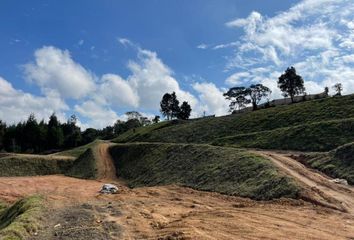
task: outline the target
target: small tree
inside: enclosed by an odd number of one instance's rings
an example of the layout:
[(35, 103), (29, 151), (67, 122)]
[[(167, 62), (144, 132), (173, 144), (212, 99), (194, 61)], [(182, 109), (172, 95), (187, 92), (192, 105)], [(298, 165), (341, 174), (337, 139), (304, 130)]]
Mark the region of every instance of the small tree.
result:
[(160, 120), (160, 116), (156, 115), (155, 116), (152, 121), (154, 123), (158, 123)]
[(251, 85), (250, 87), (246, 89), (246, 94), (250, 97), (253, 108), (253, 110), (257, 110), (257, 106), (258, 104), (262, 99), (263, 98), (267, 97), (271, 94), (271, 90), (267, 87), (261, 84), (254, 84), (256, 85)]
[(300, 75), (297, 75), (296, 70), (294, 67), (287, 68), (284, 74), (281, 75), (278, 80), (278, 86), (283, 93), (284, 96), (286, 97), (290, 96), (292, 103), (294, 102), (294, 96), (304, 93), (305, 89), (304, 85), (304, 81)]
[(180, 109), (180, 110), (177, 117), (179, 118), (177, 119), (181, 119), (185, 120), (189, 119), (191, 111), (192, 111), (191, 106), (187, 103), (189, 102), (184, 101), (181, 106)]
[(324, 92), (325, 96), (327, 96), (328, 98), (329, 94), (329, 88), (327, 86), (324, 88)]
[(333, 90), (334, 89), (336, 93), (335, 96), (341, 96), (341, 92), (343, 91), (343, 87), (341, 83), (337, 83), (333, 86)]

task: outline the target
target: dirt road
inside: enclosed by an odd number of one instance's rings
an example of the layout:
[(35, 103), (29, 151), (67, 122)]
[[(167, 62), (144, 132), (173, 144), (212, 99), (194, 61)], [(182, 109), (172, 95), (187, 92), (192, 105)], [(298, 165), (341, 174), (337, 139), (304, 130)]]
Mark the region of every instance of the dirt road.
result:
[[(197, 191), (187, 188), (174, 186), (147, 187), (132, 189), (127, 188), (124, 183), (116, 179), (108, 179), (112, 172), (102, 170), (103, 181), (83, 180), (60, 176), (22, 177), (0, 178), (0, 199), (12, 200), (37, 193), (45, 196), (48, 200), (50, 210), (42, 230), (32, 239), (162, 239), (212, 239), (216, 240), (237, 239), (354, 239), (354, 215), (323, 207), (299, 200), (281, 200), (270, 202), (259, 202), (237, 197), (232, 197), (214, 193)], [(115, 182), (121, 190), (118, 195), (100, 195), (98, 192), (103, 182)], [(109, 156), (106, 147), (102, 147), (100, 152), (104, 155), (102, 166), (112, 166), (112, 162)]]
[(98, 157), (100, 161), (96, 164), (98, 164), (98, 179), (103, 181), (105, 180), (112, 181), (110, 180), (115, 180), (117, 179), (116, 174), (116, 169), (113, 162), (108, 150), (110, 145), (112, 145), (109, 143), (103, 143), (98, 146), (97, 145), (98, 151), (99, 157)]
[(283, 171), (288, 174), (292, 177), (300, 184), (305, 188), (306, 192), (304, 197), (311, 201), (318, 201), (318, 203), (354, 214), (354, 187), (342, 185), (331, 182), (329, 177), (315, 170), (308, 168), (299, 162), (290, 157), (289, 157), (284, 154), (268, 151), (253, 151), (256, 153), (268, 158), (278, 167)]

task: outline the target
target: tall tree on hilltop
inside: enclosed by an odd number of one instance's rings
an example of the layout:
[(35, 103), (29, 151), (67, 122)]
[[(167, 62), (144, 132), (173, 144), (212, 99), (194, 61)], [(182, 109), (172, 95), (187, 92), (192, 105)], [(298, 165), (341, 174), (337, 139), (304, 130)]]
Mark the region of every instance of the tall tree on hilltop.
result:
[(180, 109), (180, 110), (177, 117), (179, 118), (177, 119), (181, 119), (185, 120), (189, 119), (191, 111), (192, 111), (191, 106), (187, 103), (189, 102), (184, 101), (181, 106)]
[(254, 84), (247, 88), (245, 87), (234, 87), (229, 89), (228, 92), (224, 93), (224, 95), (226, 99), (231, 100), (230, 107), (230, 111), (236, 110), (235, 109), (236, 105), (237, 106), (239, 110), (247, 105), (247, 104), (252, 103), (253, 110), (257, 110), (258, 103), (265, 97), (269, 96), (271, 92), (271, 90), (267, 87), (261, 84)]
[(246, 96), (246, 88), (244, 87), (234, 87), (232, 88), (231, 88), (225, 93), (223, 95), (226, 99), (231, 101), (229, 106), (230, 108), (230, 110), (228, 111), (232, 112), (236, 110), (240, 110), (244, 108), (247, 104), (251, 103), (251, 100), (247, 99)]
[(162, 114), (166, 117), (167, 117), (167, 120), (177, 117), (180, 110), (179, 106), (179, 102), (175, 93), (174, 91), (172, 94), (167, 93), (163, 95), (163, 97), (160, 103), (161, 110), (160, 108), (160, 110)]
[(252, 85), (246, 89), (246, 96), (247, 94), (250, 98), (253, 108), (253, 110), (257, 110), (258, 103), (262, 100), (262, 98), (268, 97), (271, 93), (271, 90), (267, 87), (261, 84), (254, 84)]
[(288, 67), (284, 74), (281, 75), (278, 79), (278, 86), (283, 93), (283, 96), (288, 97), (289, 95), (293, 104), (294, 101), (294, 96), (301, 94), (305, 92), (304, 82), (301, 76), (296, 74), (296, 70), (293, 66), (289, 68)]
[(335, 96), (341, 96), (341, 92), (343, 91), (343, 87), (341, 83), (337, 83), (333, 86), (333, 90), (334, 89), (336, 93)]

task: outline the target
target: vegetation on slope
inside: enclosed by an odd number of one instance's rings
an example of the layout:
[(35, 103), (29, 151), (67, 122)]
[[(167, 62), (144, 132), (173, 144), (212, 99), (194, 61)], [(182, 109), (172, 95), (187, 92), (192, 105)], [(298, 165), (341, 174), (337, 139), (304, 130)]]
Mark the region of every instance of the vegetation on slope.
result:
[(204, 145), (143, 143), (139, 144), (121, 144), (110, 147), (110, 152), (114, 160), (120, 176), (127, 180), (128, 184), (132, 187), (161, 185), (164, 184), (177, 184), (186, 186), (201, 190), (212, 191), (226, 194), (252, 198), (259, 200), (266, 200), (283, 197), (289, 197), (296, 198), (299, 190), (295, 184), (288, 178), (279, 173), (269, 161), (265, 159), (242, 150)]
[(51, 154), (54, 156), (68, 156), (77, 158), (85, 152), (85, 151), (103, 141), (100, 140), (96, 140), (92, 142), (85, 145), (81, 146), (71, 149), (55, 153), (56, 154)]
[[(139, 129), (134, 132), (130, 131), (116, 139), (115, 142), (121, 142), (144, 141), (152, 142), (203, 143), (211, 143), (217, 138), (239, 135), (240, 134), (248, 134), (256, 132), (273, 130), (281, 128), (292, 127), (313, 123), (334, 120), (340, 120), (354, 117), (354, 95), (348, 95), (348, 96), (329, 98), (309, 101), (290, 105), (280, 106), (242, 114), (238, 114), (214, 118), (207, 118), (194, 121), (187, 121), (179, 124), (156, 129), (148, 128)], [(320, 135), (327, 129), (321, 129)], [(345, 142), (350, 142), (351, 140), (344, 139)], [(333, 127), (342, 127), (340, 125)], [(322, 148), (327, 150), (327, 147)]]
[(347, 180), (349, 184), (354, 185), (354, 143), (349, 143), (329, 152), (325, 153), (311, 153), (304, 155), (300, 156), (300, 160), (306, 165), (319, 170), (325, 173), (330, 176), (337, 178), (342, 178)]
[(252, 148), (292, 150), (309, 151), (328, 151), (354, 140), (354, 118), (349, 119), (326, 121), (300, 125), (293, 127), (279, 128), (274, 130), (257, 132), (247, 134), (243, 134), (221, 138), (214, 140), (212, 144), (223, 146), (230, 146)]
[(72, 165), (74, 159), (69, 157), (36, 155), (11, 154), (11, 155), (0, 158), (0, 176), (30, 176), (41, 175), (58, 174), (62, 174), (66, 172)]
[(86, 145), (85, 144), (85, 148), (73, 149), (71, 153), (69, 154), (73, 154), (75, 155), (84, 150), (85, 150), (73, 163), (72, 167), (66, 172), (66, 175), (69, 176), (78, 178), (89, 179), (96, 179), (97, 177), (98, 172), (97, 163), (97, 159), (99, 158), (98, 153), (98, 147), (101, 141), (94, 141), (93, 143)]
[(33, 196), (20, 200), (11, 206), (7, 208), (0, 208), (0, 238), (4, 240), (18, 240), (25, 239), (32, 234), (37, 232), (40, 226), (39, 221), (40, 214), (43, 209), (42, 198), (38, 196)]

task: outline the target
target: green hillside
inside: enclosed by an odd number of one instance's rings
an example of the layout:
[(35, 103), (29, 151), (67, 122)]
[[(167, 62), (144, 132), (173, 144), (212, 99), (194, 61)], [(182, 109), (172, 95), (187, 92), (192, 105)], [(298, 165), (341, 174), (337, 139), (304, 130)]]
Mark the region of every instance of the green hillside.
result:
[(30, 176), (41, 175), (58, 174), (62, 174), (66, 172), (73, 165), (74, 158), (70, 157), (62, 156), (55, 156), (37, 155), (15, 154), (11, 154), (0, 158), (0, 177), (9, 176)]
[[(201, 143), (230, 144), (235, 144), (239, 146), (290, 149), (316, 151), (322, 151), (332, 149), (342, 144), (353, 141), (354, 137), (354, 131), (346, 132), (352, 128), (352, 123), (354, 116), (354, 95), (348, 95), (348, 96), (328, 98), (259, 110), (254, 112), (224, 116), (220, 117), (186, 121), (156, 129), (152, 127), (146, 128), (141, 128), (134, 131), (130, 131), (118, 137), (114, 142), (130, 142), (134, 141), (149, 142)], [(275, 135), (275, 139), (265, 136), (261, 136), (265, 134)], [(316, 131), (306, 130), (308, 127), (316, 127)], [(341, 137), (337, 136), (339, 133), (346, 133)], [(304, 141), (308, 136), (311, 141)], [(270, 139), (272, 146), (267, 146)], [(342, 120), (338, 122), (332, 120)], [(252, 143), (254, 139), (257, 143)], [(284, 145), (284, 141), (289, 142)], [(304, 128), (307, 132), (303, 132)], [(300, 132), (301, 136), (297, 136)]]
[(313, 153), (302, 155), (299, 160), (303, 162), (304, 164), (321, 171), (325, 173), (330, 176), (337, 178), (342, 178), (347, 180), (349, 184), (354, 184), (354, 143), (350, 143), (336, 149), (326, 153)]
[(121, 144), (115, 145), (110, 148), (110, 152), (114, 159), (119, 176), (125, 179), (131, 187), (163, 185), (170, 184), (176, 184), (191, 187), (196, 189), (210, 191), (262, 200), (284, 197), (297, 198), (299, 189), (290, 179), (278, 172), (274, 166), (265, 158), (234, 148), (217, 147), (208, 145), (180, 144), (144, 143), (137, 144)]
[(243, 134), (221, 138), (219, 138), (213, 141), (213, 145), (241, 147), (252, 148), (271, 149), (309, 151), (328, 151), (349, 142), (354, 141), (354, 118), (348, 118), (350, 119), (324, 121), (300, 125), (292, 127), (279, 128), (268, 131), (255, 132), (247, 134)]

